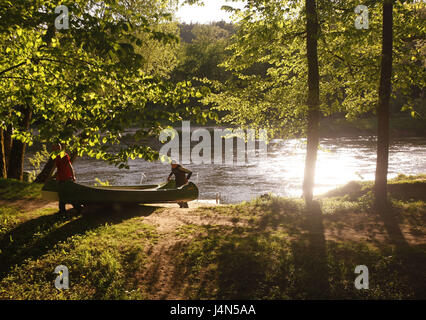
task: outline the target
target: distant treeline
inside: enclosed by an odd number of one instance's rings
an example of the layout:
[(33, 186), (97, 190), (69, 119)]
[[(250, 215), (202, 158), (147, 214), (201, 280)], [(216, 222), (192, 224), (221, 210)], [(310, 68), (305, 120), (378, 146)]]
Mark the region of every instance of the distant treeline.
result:
[[(232, 43), (232, 37), (238, 32), (238, 25), (223, 21), (206, 24), (194, 23), (184, 23), (178, 24), (180, 43), (177, 66), (171, 71), (171, 79), (177, 81), (190, 80), (196, 78), (204, 78), (221, 83), (228, 82), (235, 83), (237, 88), (242, 81), (232, 76), (232, 72), (223, 65), (233, 55), (229, 47)], [(425, 91), (413, 84), (410, 93), (404, 92), (394, 92), (390, 105), (390, 114), (395, 118), (402, 119), (395, 121), (399, 124), (398, 133), (406, 129), (406, 135), (426, 135), (426, 128), (422, 134), (421, 126), (423, 122), (426, 126), (426, 118)], [(249, 76), (258, 76), (262, 79), (267, 78), (268, 69), (275, 66), (269, 63), (254, 63), (244, 72)], [(345, 121), (346, 111), (332, 113), (330, 120), (333, 122), (339, 118), (339, 128), (344, 136), (346, 124), (348, 131), (353, 132), (354, 122)], [(412, 122), (404, 120), (410, 117), (410, 109), (401, 109), (406, 104), (410, 99), (416, 111), (416, 118)], [(371, 119), (375, 117), (375, 110), (373, 109), (357, 116), (362, 119)], [(327, 97), (330, 104), (341, 99), (341, 94), (336, 87), (336, 93)], [(218, 89), (210, 84), (210, 89), (217, 93)], [(200, 103), (195, 99), (188, 104), (195, 105)], [(227, 112), (219, 111), (221, 117)], [(360, 132), (368, 132), (363, 127)], [(205, 82), (197, 85), (206, 86)]]
[(187, 43), (191, 43), (196, 37), (196, 36), (193, 32), (194, 27), (198, 27), (202, 26), (208, 28), (213, 28), (217, 27), (227, 31), (229, 35), (233, 35), (236, 31), (236, 27), (233, 23), (229, 23), (224, 21), (221, 21), (217, 22), (213, 22), (208, 24), (192, 23), (188, 24), (186, 23), (182, 23), (178, 25), (180, 33), (180, 38), (183, 42)]

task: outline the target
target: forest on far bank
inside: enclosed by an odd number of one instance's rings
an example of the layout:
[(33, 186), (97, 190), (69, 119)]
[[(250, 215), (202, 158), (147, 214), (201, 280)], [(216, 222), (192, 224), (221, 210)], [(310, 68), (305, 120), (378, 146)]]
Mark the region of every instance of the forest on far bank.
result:
[[(207, 24), (191, 23), (181, 23), (177, 24), (180, 41), (176, 54), (175, 64), (170, 74), (171, 79), (175, 81), (194, 78), (199, 79), (207, 79), (223, 83), (227, 81), (235, 81), (230, 71), (225, 68), (224, 63), (233, 56), (230, 48), (233, 36), (235, 37), (238, 28), (237, 24), (221, 21)], [(420, 84), (414, 83), (408, 96), (403, 92), (397, 92), (390, 102), (391, 130), (391, 135), (395, 137), (426, 136), (426, 112), (425, 93)], [(346, 117), (347, 112), (343, 111), (324, 116), (321, 120), (321, 135), (325, 137), (333, 137), (359, 135), (374, 135), (377, 129), (375, 110), (371, 110), (351, 118)], [(265, 63), (256, 65), (255, 70), (256, 75), (266, 75), (271, 64)], [(422, 55), (426, 64), (426, 47), (422, 46)], [(226, 115), (226, 111), (219, 111), (220, 116)], [(208, 120), (209, 124), (216, 124), (215, 120)], [(412, 107), (407, 107), (407, 102), (412, 103)], [(198, 85), (205, 85), (205, 82), (199, 82)]]

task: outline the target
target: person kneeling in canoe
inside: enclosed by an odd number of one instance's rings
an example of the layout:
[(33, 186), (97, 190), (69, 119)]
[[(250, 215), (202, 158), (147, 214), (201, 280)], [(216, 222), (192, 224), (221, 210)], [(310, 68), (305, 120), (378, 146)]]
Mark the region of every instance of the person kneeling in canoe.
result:
[[(66, 152), (62, 158), (59, 154), (55, 159), (55, 162), (57, 170), (55, 176), (57, 181), (61, 184), (70, 181), (75, 182), (76, 180), (74, 170), (69, 156)], [(59, 201), (59, 213), (65, 213), (66, 211), (64, 202)], [(52, 151), (61, 151), (62, 149), (61, 144), (57, 143), (52, 146)], [(73, 206), (79, 213), (82, 209), (82, 205), (73, 203)]]
[[(172, 175), (175, 175), (176, 188), (177, 188), (183, 185), (187, 184), (193, 172), (185, 168), (180, 165), (175, 161), (172, 161), (171, 166), (171, 170), (172, 170), (169, 176), (168, 177), (167, 181), (171, 181)], [(187, 202), (180, 202), (178, 203), (181, 208), (187, 208), (189, 207)]]

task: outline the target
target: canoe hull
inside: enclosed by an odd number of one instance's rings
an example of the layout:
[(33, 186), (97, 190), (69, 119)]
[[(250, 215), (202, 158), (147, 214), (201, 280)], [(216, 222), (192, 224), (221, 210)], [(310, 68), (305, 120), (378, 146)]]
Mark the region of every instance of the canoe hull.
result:
[(124, 203), (173, 203), (191, 201), (198, 198), (199, 191), (195, 184), (190, 182), (186, 185), (179, 188), (173, 188), (169, 185), (133, 186), (126, 187), (122, 186), (118, 187), (111, 186), (105, 187), (95, 187), (83, 185), (69, 181), (61, 183), (54, 181), (47, 182), (42, 190), (42, 198), (49, 200), (59, 200), (66, 203), (91, 204)]

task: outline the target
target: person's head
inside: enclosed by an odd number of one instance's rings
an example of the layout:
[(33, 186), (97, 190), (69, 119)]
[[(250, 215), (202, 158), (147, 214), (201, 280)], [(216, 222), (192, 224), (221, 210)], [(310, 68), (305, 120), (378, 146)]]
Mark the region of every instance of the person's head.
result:
[(176, 168), (178, 166), (178, 162), (176, 160), (172, 160), (171, 162), (171, 166), (172, 168)]
[(53, 152), (55, 151), (59, 151), (62, 150), (62, 147), (60, 143), (55, 143), (51, 146), (53, 147), (51, 148)]

